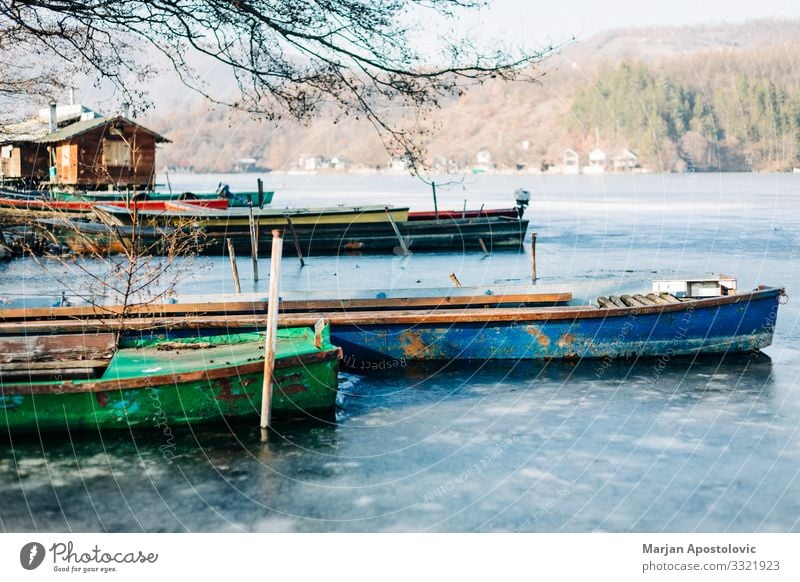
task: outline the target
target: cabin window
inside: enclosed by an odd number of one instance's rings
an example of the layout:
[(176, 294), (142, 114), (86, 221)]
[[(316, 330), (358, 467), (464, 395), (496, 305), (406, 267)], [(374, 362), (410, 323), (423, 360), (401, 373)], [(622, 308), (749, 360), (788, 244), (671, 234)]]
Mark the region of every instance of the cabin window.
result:
[(132, 153), (130, 145), (127, 142), (119, 140), (104, 140), (103, 147), (103, 156), (105, 167), (130, 167), (132, 164)]
[(9, 159), (12, 158), (13, 146), (9, 145), (4, 146), (0, 147), (0, 157)]

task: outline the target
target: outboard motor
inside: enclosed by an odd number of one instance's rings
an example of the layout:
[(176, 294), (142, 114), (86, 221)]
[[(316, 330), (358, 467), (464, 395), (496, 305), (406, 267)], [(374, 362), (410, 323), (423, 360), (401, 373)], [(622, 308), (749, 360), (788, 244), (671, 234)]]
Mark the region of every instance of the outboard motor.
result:
[(216, 193), (219, 197), (231, 200), (232, 195), (228, 184), (225, 184), (220, 182), (216, 190)]
[(528, 190), (520, 188), (514, 191), (514, 196), (517, 207), (518, 213), (519, 218), (522, 218), (526, 209), (530, 202), (531, 198), (531, 194)]

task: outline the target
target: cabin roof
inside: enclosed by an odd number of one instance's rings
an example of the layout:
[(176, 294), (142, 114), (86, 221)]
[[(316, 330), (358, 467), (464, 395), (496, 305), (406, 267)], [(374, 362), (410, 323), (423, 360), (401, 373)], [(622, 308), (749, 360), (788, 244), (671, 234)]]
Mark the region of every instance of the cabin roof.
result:
[(0, 145), (26, 143), (32, 143), (47, 134), (48, 129), (46, 125), (34, 118), (28, 120), (3, 126), (0, 129)]
[(139, 131), (143, 131), (154, 136), (156, 141), (160, 143), (171, 141), (165, 137), (134, 122), (121, 116), (115, 116), (111, 117), (101, 117), (79, 121), (64, 127), (35, 141), (44, 144), (63, 141), (90, 131), (102, 126), (107, 125), (120, 121), (130, 125), (136, 126)]
[[(31, 144), (36, 143), (42, 138), (48, 135), (50, 123), (50, 108), (39, 109), (38, 114), (22, 121), (3, 125), (0, 129), (0, 145), (13, 144)], [(102, 117), (100, 114), (81, 104), (66, 105), (58, 104), (56, 108), (56, 117), (57, 125), (62, 128), (84, 119), (93, 119)]]

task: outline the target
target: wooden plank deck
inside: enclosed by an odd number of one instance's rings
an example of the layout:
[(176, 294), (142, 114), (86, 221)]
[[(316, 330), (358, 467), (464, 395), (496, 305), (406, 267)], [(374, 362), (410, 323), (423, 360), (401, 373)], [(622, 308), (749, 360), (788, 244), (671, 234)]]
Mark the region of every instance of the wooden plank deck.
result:
[[(545, 305), (566, 303), (572, 300), (572, 293), (531, 293), (507, 295), (449, 296), (359, 299), (328, 299), (290, 300), (281, 302), (281, 312), (330, 311), (445, 308), (458, 307), (483, 308), (513, 304), (530, 304)], [(130, 305), (125, 310), (129, 316), (166, 316), (212, 314), (266, 314), (268, 301), (231, 301), (216, 303), (157, 304)], [(52, 307), (4, 309), (0, 310), (0, 322), (27, 321), (77, 318), (95, 318), (99, 319), (117, 317), (124, 311), (119, 305), (102, 306)]]

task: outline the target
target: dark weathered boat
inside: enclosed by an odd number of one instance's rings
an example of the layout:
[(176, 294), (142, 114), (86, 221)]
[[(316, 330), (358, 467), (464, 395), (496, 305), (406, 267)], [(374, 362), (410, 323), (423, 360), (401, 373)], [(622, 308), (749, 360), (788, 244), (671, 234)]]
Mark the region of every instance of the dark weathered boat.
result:
[[(121, 349), (116, 350), (116, 335), (107, 331), (88, 335), (25, 335), (0, 338), (0, 434), (66, 430), (146, 427), (158, 428), (259, 416), (264, 372), (264, 336), (260, 332), (181, 338), (126, 338)], [(335, 403), (340, 350), (331, 344), (328, 329), (319, 326), (316, 332), (308, 328), (279, 330), (274, 374), (272, 410), (274, 416), (293, 416), (333, 410)]]
[[(271, 237), (269, 227), (290, 225), (287, 215), (293, 222), (284, 239), (284, 254), (295, 254), (298, 246), (304, 256), (316, 255), (403, 252), (403, 244), (408, 251), (495, 251), (521, 249), (529, 221), (517, 218), (495, 217), (429, 220), (389, 220), (384, 210), (359, 219), (356, 213), (341, 213), (337, 216), (321, 216), (319, 221), (312, 215), (303, 216), (297, 221), (297, 215), (273, 213), (267, 218), (262, 211), (258, 233), (259, 256), (266, 256), (271, 251)], [(193, 219), (196, 213), (185, 211), (176, 213), (143, 211), (139, 214), (144, 228), (136, 230), (141, 244), (148, 246), (163, 232), (170, 230), (203, 241), (196, 251), (208, 254), (223, 254), (227, 252), (227, 239), (231, 240), (236, 251), (249, 253), (251, 248), (250, 228), (246, 215), (239, 212), (225, 214), (236, 218), (227, 222), (223, 219), (207, 220), (212, 211), (204, 212), (202, 218)], [(96, 228), (60, 221), (54, 231), (56, 238), (67, 237), (62, 242), (70, 247), (83, 246), (102, 248), (103, 240), (116, 240), (117, 232), (134, 232), (129, 228), (132, 220), (114, 220), (114, 217), (131, 215), (126, 209), (103, 206), (101, 212), (106, 212), (104, 227)], [(75, 243), (74, 238), (79, 233), (90, 242), (82, 244)], [(407, 209), (401, 209), (400, 217), (407, 216)], [(108, 247), (107, 253), (115, 252), (114, 247)], [(161, 216), (164, 220), (154, 220), (154, 216)]]
[(156, 226), (178, 226), (190, 221), (209, 230), (224, 230), (234, 232), (238, 228), (249, 229), (251, 212), (254, 222), (260, 227), (282, 227), (287, 225), (287, 217), (296, 225), (308, 225), (319, 226), (324, 224), (347, 225), (358, 223), (388, 223), (392, 220), (403, 221), (407, 219), (408, 207), (395, 208), (377, 205), (355, 206), (339, 206), (312, 208), (255, 208), (251, 209), (239, 207), (219, 210), (185, 206), (181, 207), (177, 206), (156, 210), (144, 210), (135, 214), (129, 209), (114, 206), (99, 204), (95, 210), (104, 217), (105, 222), (126, 225), (132, 224), (135, 217), (140, 223)]

